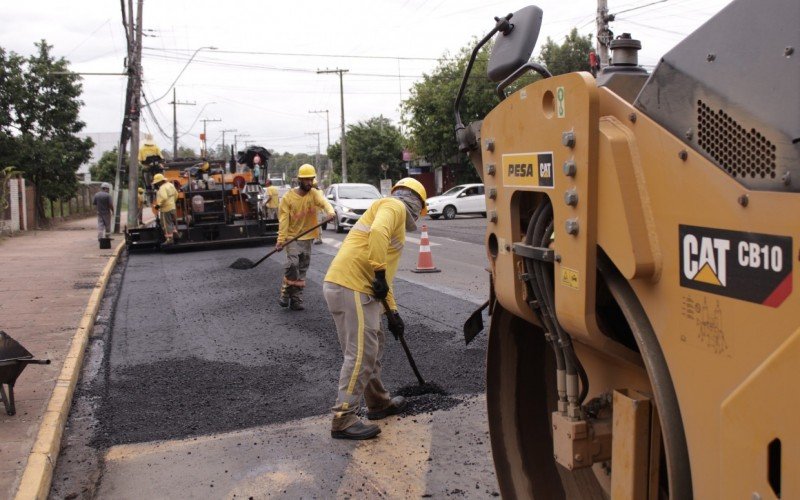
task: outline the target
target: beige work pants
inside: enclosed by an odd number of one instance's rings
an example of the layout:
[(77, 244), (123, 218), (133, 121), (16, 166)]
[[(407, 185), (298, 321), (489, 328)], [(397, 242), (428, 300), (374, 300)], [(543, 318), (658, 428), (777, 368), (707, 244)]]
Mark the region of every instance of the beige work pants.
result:
[(383, 354), (385, 339), (381, 326), (382, 304), (370, 295), (352, 290), (326, 281), (323, 286), (323, 293), (329, 310), (333, 317), (344, 359), (340, 372), (338, 390), (331, 430), (336, 431), (345, 429), (357, 422), (358, 418), (355, 414), (363, 395), (368, 408), (375, 410), (387, 407), (391, 401), (390, 395), (381, 381), (381, 359)]

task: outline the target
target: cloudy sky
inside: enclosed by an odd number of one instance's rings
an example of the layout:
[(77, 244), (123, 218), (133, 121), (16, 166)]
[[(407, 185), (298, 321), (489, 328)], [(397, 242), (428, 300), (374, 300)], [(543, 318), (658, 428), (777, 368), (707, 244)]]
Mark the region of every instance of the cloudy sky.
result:
[[(309, 112), (329, 110), (330, 138), (333, 143), (340, 137), (339, 76), (317, 73), (318, 69), (349, 69), (344, 78), (345, 117), (348, 124), (382, 114), (399, 124), (400, 104), (415, 81), (435, 67), (437, 58), (453, 53), (493, 28), (493, 17), (517, 10), (528, 4), (514, 1), (460, 0), (411, 0), (267, 1), (145, 0), (143, 9), (145, 34), (143, 57), (145, 97), (155, 101), (152, 114), (145, 112), (142, 130), (152, 132), (160, 146), (171, 149), (173, 114), (171, 84), (176, 80), (177, 101), (196, 103), (176, 107), (179, 144), (198, 149), (203, 118), (223, 120), (207, 123), (209, 144), (220, 143), (223, 129), (237, 129), (226, 133), (227, 144), (235, 133), (240, 143), (248, 140), (279, 152), (316, 152), (318, 132), (323, 152), (327, 144), (326, 114)], [(54, 54), (67, 58), (75, 72), (122, 72), (126, 52), (119, 0), (79, 0), (75, 2), (32, 0), (27, 2), (5, 1), (0, 19), (0, 47), (26, 55), (34, 51), (34, 42), (44, 37), (54, 48)], [(651, 66), (666, 51), (723, 7), (730, 0), (608, 0), (610, 12), (619, 14), (611, 26), (615, 34), (630, 32), (644, 43), (639, 62)], [(88, 76), (84, 76), (83, 116), (87, 133), (119, 132), (126, 80), (121, 76)], [(582, 35), (595, 32), (596, 0), (539, 0), (544, 16), (539, 46), (548, 36), (559, 42), (575, 26)], [(201, 49), (187, 67), (190, 56), (200, 47), (215, 47), (219, 50)]]

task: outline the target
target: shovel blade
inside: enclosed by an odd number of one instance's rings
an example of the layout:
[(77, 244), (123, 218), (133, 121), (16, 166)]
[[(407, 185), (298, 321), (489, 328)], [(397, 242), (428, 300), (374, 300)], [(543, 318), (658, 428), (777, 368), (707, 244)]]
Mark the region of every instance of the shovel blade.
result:
[(464, 324), (463, 329), (465, 344), (467, 345), (484, 329), (484, 325), (482, 315), (483, 310), (489, 305), (489, 301), (488, 301), (482, 305), (482, 306), (472, 313)]

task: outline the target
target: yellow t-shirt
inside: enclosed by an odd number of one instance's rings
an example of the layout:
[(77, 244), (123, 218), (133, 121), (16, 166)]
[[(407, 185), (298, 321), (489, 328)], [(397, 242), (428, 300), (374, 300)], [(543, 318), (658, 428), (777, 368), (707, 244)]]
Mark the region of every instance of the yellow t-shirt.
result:
[(150, 156), (155, 156), (162, 157), (161, 152), (157, 145), (152, 142), (145, 142), (140, 148), (138, 154), (138, 158), (141, 163)]
[(172, 183), (167, 181), (160, 186), (157, 193), (156, 204), (160, 210), (165, 212), (177, 209), (176, 208), (176, 201), (178, 197), (178, 191)]
[(269, 185), (266, 190), (269, 197), (270, 197), (267, 203), (266, 208), (278, 208), (279, 204), (279, 191), (277, 187), (273, 185)]
[(397, 270), (405, 239), (405, 226), (407, 211), (402, 201), (390, 197), (377, 200), (370, 207), (359, 219), (349, 232), (328, 270), (324, 280), (367, 294), (372, 294), (372, 281), (377, 270), (385, 270), (390, 290), (387, 296), (387, 303), (391, 309), (397, 309), (392, 290), (392, 282)]
[[(336, 214), (328, 201), (319, 190), (313, 189), (303, 196), (297, 194), (296, 190), (292, 189), (284, 195), (280, 202), (279, 213), (279, 229), (277, 242), (282, 243), (300, 234), (318, 224), (317, 217), (318, 210), (322, 209), (330, 216)], [(319, 228), (315, 231), (311, 231), (299, 240), (314, 239), (319, 232)]]

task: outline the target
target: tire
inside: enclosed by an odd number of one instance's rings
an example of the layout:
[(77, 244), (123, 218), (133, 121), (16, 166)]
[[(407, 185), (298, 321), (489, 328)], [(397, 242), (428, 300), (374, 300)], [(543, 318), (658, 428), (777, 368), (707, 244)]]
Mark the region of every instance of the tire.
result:
[(438, 220), (441, 216), (442, 215), (430, 215), (429, 217), (434, 220)]
[(323, 223), (321, 227), (321, 231), (322, 229), (323, 231), (327, 229), (327, 223)]
[(344, 233), (344, 229), (339, 225), (338, 216), (334, 219), (334, 229), (336, 233)]
[(487, 216), (487, 212), (481, 212), (481, 216), (484, 218), (488, 217)]
[(457, 211), (455, 207), (451, 205), (449, 205), (444, 208), (443, 212), (442, 216), (443, 214), (444, 219), (450, 220), (454, 219), (457, 213)]

